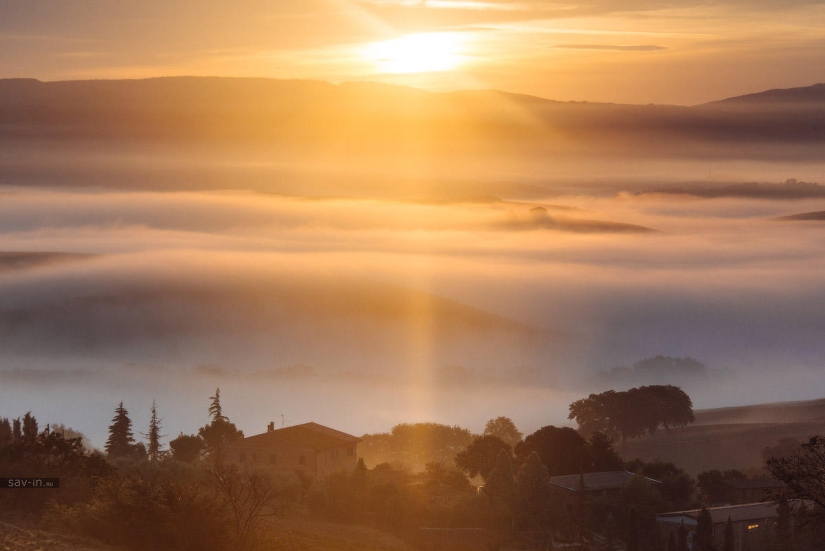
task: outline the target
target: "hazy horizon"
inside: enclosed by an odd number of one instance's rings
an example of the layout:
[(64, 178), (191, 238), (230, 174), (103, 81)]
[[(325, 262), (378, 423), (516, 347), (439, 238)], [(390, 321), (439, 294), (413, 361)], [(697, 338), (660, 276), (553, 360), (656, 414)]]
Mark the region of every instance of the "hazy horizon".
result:
[[(825, 155), (825, 74), (821, 60), (825, 8), (815, 2), (699, 3), (596, 1), (567, 6), (538, 3), (358, 1), (304, 4), (253, 2), (246, 13), (211, 4), (196, 19), (188, 2), (148, 2), (137, 9), (85, 0), (79, 6), (0, 2), (0, 183), (0, 418), (32, 411), (42, 423), (63, 421), (102, 445), (112, 410), (123, 399), (140, 431), (156, 398), (168, 437), (203, 426), (210, 393), (221, 386), (227, 415), (249, 434), (261, 433), (268, 422), (318, 422), (356, 434), (385, 431), (400, 422), (435, 421), (480, 430), (490, 417), (510, 416), (525, 434), (547, 424), (567, 424), (567, 406), (592, 392), (654, 382), (681, 384), (699, 408), (817, 398), (825, 395), (822, 375)], [(619, 369), (656, 356), (697, 359), (709, 368), (702, 377), (649, 377)]]

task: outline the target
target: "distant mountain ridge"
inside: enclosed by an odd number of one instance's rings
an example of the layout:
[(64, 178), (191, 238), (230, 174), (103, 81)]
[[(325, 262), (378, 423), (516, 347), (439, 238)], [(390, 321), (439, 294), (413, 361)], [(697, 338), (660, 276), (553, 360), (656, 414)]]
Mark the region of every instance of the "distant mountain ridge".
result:
[[(464, 154), (525, 155), (610, 154), (651, 156), (721, 155), (718, 145), (722, 142), (742, 156), (819, 155), (825, 142), (825, 110), (820, 108), (825, 85), (765, 92), (692, 107), (554, 101), (531, 96), (488, 90), (473, 90), (439, 93), (386, 84), (366, 83), (331, 84), (321, 81), (207, 77), (167, 77), (150, 79), (41, 82), (33, 79), (0, 79), (0, 136), (8, 139), (109, 140), (134, 143), (166, 141), (226, 144), (252, 144), (263, 147), (315, 152), (319, 150), (375, 155), (393, 151), (421, 155)], [(794, 145), (790, 154), (775, 146)]]

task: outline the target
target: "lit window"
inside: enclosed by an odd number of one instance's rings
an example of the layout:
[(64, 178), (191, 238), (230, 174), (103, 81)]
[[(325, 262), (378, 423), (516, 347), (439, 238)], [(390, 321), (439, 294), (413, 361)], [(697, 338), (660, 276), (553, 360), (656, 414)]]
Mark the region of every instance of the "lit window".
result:
[(754, 530), (759, 528), (759, 524), (750, 524), (752, 525), (748, 525), (747, 529), (750, 530)]

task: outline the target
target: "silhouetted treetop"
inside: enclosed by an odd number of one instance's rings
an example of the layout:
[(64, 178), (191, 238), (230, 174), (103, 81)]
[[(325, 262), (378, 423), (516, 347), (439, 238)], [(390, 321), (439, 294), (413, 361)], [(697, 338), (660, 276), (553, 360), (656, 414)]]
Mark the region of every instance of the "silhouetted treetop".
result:
[(650, 385), (621, 392), (612, 390), (590, 396), (572, 403), (569, 408), (569, 419), (575, 419), (582, 434), (588, 436), (594, 432), (602, 432), (609, 436), (619, 436), (623, 443), (629, 438), (638, 437), (645, 433), (653, 434), (662, 426), (668, 431), (673, 427), (684, 426), (694, 421), (692, 403), (688, 395), (679, 388), (671, 385)]

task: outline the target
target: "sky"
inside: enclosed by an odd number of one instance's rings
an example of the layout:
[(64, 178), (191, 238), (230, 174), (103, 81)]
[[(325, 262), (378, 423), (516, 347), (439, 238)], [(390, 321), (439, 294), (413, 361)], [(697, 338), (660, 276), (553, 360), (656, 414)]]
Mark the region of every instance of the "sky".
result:
[(579, 2), (523, 0), (266, 0), (227, 1), (161, 0), (109, 2), (102, 0), (0, 0), (0, 78), (25, 77), (47, 80), (133, 78), (180, 75), (247, 76), (292, 79), (318, 79), (337, 83), (362, 80), (390, 82), (441, 91), (474, 88), (491, 88), (561, 100), (690, 105), (773, 88), (809, 85), (825, 80), (825, 6), (816, 0), (586, 0)]
[[(400, 422), (440, 422), (480, 432), (487, 420), (505, 414), (526, 434), (548, 424), (567, 425), (568, 404), (593, 392), (661, 381), (616, 377), (647, 357), (693, 358), (708, 366), (705, 377), (679, 381), (700, 408), (823, 397), (825, 174), (821, 89), (783, 95), (782, 103), (740, 101), (707, 107), (658, 107), (648, 103), (691, 105), (772, 88), (807, 86), (825, 80), (825, 4), (812, 1), (587, 0), (579, 3), (487, 0), (128, 1), (0, 1), (0, 78), (121, 79), (183, 75), (322, 80), (336, 84), (183, 79), (68, 85), (0, 82), (0, 147), (0, 418), (33, 412), (42, 423), (60, 422), (80, 430), (102, 447), (112, 410), (123, 399), (139, 430), (156, 399), (167, 436), (194, 432), (207, 421), (208, 398), (220, 386), (225, 413), (249, 435), (271, 423), (319, 422), (354, 434), (387, 431)], [(440, 93), (479, 88), (574, 101), (632, 103), (640, 107), (542, 102), (507, 94)], [(337, 84), (364, 80), (423, 88), (432, 94), (388, 86)]]

